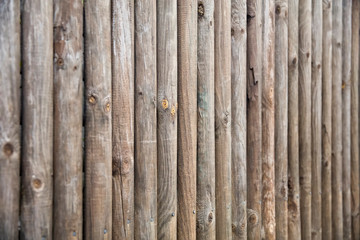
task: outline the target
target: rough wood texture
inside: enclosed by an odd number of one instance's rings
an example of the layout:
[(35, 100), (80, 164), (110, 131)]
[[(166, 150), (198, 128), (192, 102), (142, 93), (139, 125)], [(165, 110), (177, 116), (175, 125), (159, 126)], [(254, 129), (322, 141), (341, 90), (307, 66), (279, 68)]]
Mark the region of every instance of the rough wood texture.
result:
[(343, 33), (342, 56), (342, 108), (341, 106), (342, 114), (342, 142), (343, 146), (342, 151), (342, 160), (343, 168), (342, 177), (343, 181), (342, 185), (343, 191), (343, 232), (343, 239), (351, 239), (351, 167), (351, 148), (350, 150), (351, 142), (351, 128), (350, 124), (351, 120), (350, 118), (351, 104), (350, 80), (351, 74), (351, 16), (351, 10), (352, 0), (343, 0), (342, 8), (343, 10)]
[(52, 239), (53, 178), (52, 180), (53, 166), (53, 1), (29, 0), (23, 1), (22, 16), (22, 71), (23, 77), (22, 86), (23, 90), (22, 123), (22, 172), (21, 176), (22, 180), (21, 215), (21, 230), (20, 234), (22, 239)]
[(232, 239), (236, 240), (247, 239), (247, 206), (246, 202), (247, 198), (246, 165), (246, 95), (246, 42), (247, 38), (246, 21), (246, 0), (232, 0), (231, 5), (231, 39), (232, 43), (231, 48), (231, 102), (232, 128), (231, 153), (232, 163), (231, 168), (232, 186), (232, 222), (231, 226), (232, 230)]
[(322, 115), (321, 121), (322, 137), (322, 177), (321, 190), (322, 194), (321, 201), (322, 234), (322, 239), (331, 239), (332, 235), (332, 226), (331, 222), (332, 217), (331, 204), (331, 152), (331, 138), (332, 134), (331, 125), (332, 108), (331, 110), (332, 102), (332, 0), (327, 0), (322, 2), (323, 15), (322, 34), (323, 35), (322, 40)]
[(197, 0), (178, 1), (178, 93), (179, 111), (178, 120), (178, 173), (177, 177), (178, 181), (178, 203), (177, 226), (177, 238), (180, 240), (196, 240), (196, 188), (197, 132), (197, 17)]
[(112, 231), (112, 128), (111, 115), (112, 109), (111, 92), (111, 7), (111, 0), (87, 0), (85, 3), (85, 55), (86, 91), (85, 95), (86, 107), (85, 143), (86, 147), (85, 178), (86, 182), (85, 189), (85, 226), (84, 230), (86, 239), (111, 239)]
[(321, 100), (322, 80), (322, 67), (321, 69), (322, 60), (322, 0), (312, 0), (312, 26), (311, 61), (311, 159), (311, 214), (311, 238), (321, 240), (322, 236), (321, 235), (321, 162), (322, 158), (321, 151), (321, 114), (322, 104)]
[(20, 1), (5, 0), (0, 3), (0, 62), (1, 67), (0, 76), (0, 94), (1, 98), (0, 109), (0, 180), (0, 239), (18, 239), (18, 228), (20, 195), (20, 176), (19, 178), (20, 167), (20, 89), (20, 25), (19, 21), (20, 17)]
[(112, 0), (112, 92), (113, 106), (112, 117), (112, 235), (114, 239), (134, 239), (134, 0)]
[(178, 107), (177, 96), (177, 0), (157, 0), (157, 95), (158, 117), (157, 128), (158, 173), (157, 177), (158, 183), (157, 193), (158, 219), (157, 231), (158, 239), (176, 239), (176, 235), (177, 195), (177, 111)]
[(276, 203), (275, 209), (276, 211), (276, 239), (288, 239), (288, 0), (276, 0), (275, 3), (275, 171)]
[(299, 89), (299, 161), (300, 193), (301, 229), (302, 233), (301, 235), (303, 239), (311, 239), (311, 143), (311, 67), (311, 0), (299, 1)]
[(333, 2), (332, 35), (332, 165), (331, 163), (332, 171), (332, 184), (331, 182), (332, 190), (332, 230), (333, 239), (343, 239), (343, 215), (342, 187), (342, 103), (342, 92), (341, 94), (342, 86), (342, 5), (343, 5), (341, 0), (336, 0)]
[(231, 165), (231, 1), (215, 1), (215, 87), (215, 130), (216, 178), (216, 239), (231, 239)]
[(359, 78), (359, 32), (359, 19), (360, 3), (358, 0), (354, 0), (352, 6), (352, 39), (351, 62), (351, 81), (350, 85), (351, 91), (351, 120), (350, 124), (351, 128), (351, 208), (352, 220), (351, 224), (352, 228), (352, 239), (360, 239), (360, 225), (359, 202), (360, 193), (359, 190), (359, 117)]
[(214, 97), (214, 0), (199, 0), (198, 5), (198, 66), (197, 64), (198, 74), (197, 101), (198, 102), (197, 125), (198, 132), (197, 139), (197, 216), (196, 229), (197, 239), (215, 239), (216, 235), (215, 226), (215, 162), (215, 128), (214, 121), (215, 117), (214, 106), (215, 102)]
[(71, 0), (54, 0), (54, 127), (54, 214), (53, 239), (75, 238), (82, 239), (83, 207), (82, 203), (83, 197), (83, 163), (82, 142), (83, 104), (83, 76), (82, 72), (83, 56), (83, 39), (82, 35), (83, 31), (83, 6), (80, 0), (73, 1)]
[(135, 63), (136, 74), (135, 83), (135, 135), (136, 139), (135, 148), (136, 149), (135, 160), (135, 239), (157, 239), (157, 146), (156, 129), (156, 113), (157, 95), (156, 91), (157, 87), (156, 74), (156, 0), (135, 0), (135, 50), (136, 48)]
[(298, 13), (299, 0), (289, 0), (288, 5), (289, 11), (288, 52), (288, 80), (289, 84), (288, 95), (288, 142), (289, 146), (288, 151), (288, 226), (288, 239), (301, 239), (300, 203), (299, 172), (299, 100), (298, 95), (299, 91), (298, 76), (298, 59), (299, 36)]
[(261, 174), (261, 143), (261, 95), (262, 73), (262, 0), (248, 0), (247, 3), (247, 84), (247, 166), (247, 227), (248, 239), (260, 239), (261, 227), (262, 220), (261, 215), (261, 193), (262, 189)]
[(274, 92), (275, 82), (275, 6), (275, 0), (265, 0), (263, 3), (263, 26), (263, 73), (262, 96), (262, 205), (262, 221), (264, 232), (261, 237), (264, 239), (276, 239), (275, 205), (275, 145), (274, 141), (275, 137), (275, 96)]

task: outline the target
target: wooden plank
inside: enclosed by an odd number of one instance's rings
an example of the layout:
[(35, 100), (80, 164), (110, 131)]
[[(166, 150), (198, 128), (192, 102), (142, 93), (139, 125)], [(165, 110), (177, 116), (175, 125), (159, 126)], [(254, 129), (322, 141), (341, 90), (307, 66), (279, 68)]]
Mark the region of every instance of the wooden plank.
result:
[(323, 35), (322, 46), (322, 117), (321, 123), (322, 127), (322, 181), (321, 185), (322, 191), (321, 205), (322, 213), (321, 217), (322, 219), (322, 239), (332, 239), (332, 226), (331, 222), (332, 216), (331, 205), (332, 207), (331, 198), (331, 161), (332, 147), (331, 149), (332, 141), (331, 143), (332, 131), (331, 127), (332, 105), (332, 0), (322, 1), (323, 16), (322, 35)]
[(4, 0), (0, 6), (0, 55), (2, 56), (0, 59), (1, 68), (0, 75), (0, 95), (2, 99), (0, 106), (0, 150), (0, 235), (0, 239), (18, 239), (18, 228), (20, 197), (20, 135), (20, 98), (21, 94), (20, 89), (20, 18), (20, 1)]
[(196, 240), (196, 180), (197, 142), (197, 16), (197, 0), (178, 1), (178, 94), (179, 110), (178, 121), (178, 173), (177, 177), (178, 191), (177, 238), (180, 240)]
[(288, 0), (276, 0), (275, 3), (275, 79), (275, 171), (276, 203), (275, 209), (276, 211), (276, 239), (288, 239)]
[(248, 239), (260, 239), (262, 217), (261, 219), (261, 193), (262, 189), (261, 176), (261, 97), (262, 71), (262, 15), (262, 0), (248, 0), (247, 3), (247, 83), (247, 208), (248, 220), (247, 227)]
[(197, 226), (196, 235), (197, 239), (215, 239), (216, 236), (215, 209), (215, 126), (214, 122), (215, 116), (214, 103), (215, 105), (214, 94), (214, 17), (214, 0), (200, 0), (198, 3), (198, 62), (197, 66), (198, 72), (197, 103), (198, 101), (197, 125), (197, 194), (196, 198), (197, 206)]
[(332, 24), (332, 166), (332, 210), (332, 227), (333, 239), (343, 239), (343, 208), (338, 206), (343, 206), (342, 195), (342, 98), (341, 94), (342, 80), (342, 10), (342, 1), (338, 0), (333, 1)]
[(157, 227), (157, 152), (156, 125), (156, 102), (157, 104), (156, 81), (156, 1), (136, 0), (135, 3), (135, 55), (135, 67), (136, 71), (135, 84), (135, 147), (136, 151), (135, 158), (135, 233), (135, 239), (156, 239)]
[(85, 177), (86, 181), (85, 190), (86, 201), (85, 210), (85, 226), (84, 230), (86, 239), (111, 239), (112, 231), (112, 137), (111, 113), (112, 111), (111, 94), (111, 7), (111, 0), (87, 0), (85, 3), (85, 58), (86, 90), (85, 95), (86, 101), (85, 142), (86, 148)]
[(231, 153), (232, 163), (231, 167), (232, 187), (232, 239), (236, 240), (247, 239), (247, 199), (246, 146), (246, 100), (246, 58), (247, 33), (246, 22), (246, 0), (232, 0), (231, 5), (231, 39), (232, 43), (231, 48), (231, 101), (232, 128)]
[(322, 158), (321, 151), (321, 114), (322, 104), (321, 100), (322, 96), (321, 94), (322, 84), (322, 70), (321, 66), (322, 62), (322, 31), (320, 31), (322, 28), (322, 0), (312, 0), (312, 23), (311, 28), (312, 32), (311, 39), (312, 39), (311, 46), (311, 120), (311, 175), (311, 233), (312, 239), (316, 239), (321, 240), (321, 196), (321, 162)]
[(178, 106), (177, 97), (177, 0), (158, 0), (157, 3), (157, 93), (158, 108), (157, 113), (158, 118), (157, 125), (158, 176), (157, 174), (158, 185), (157, 192), (158, 217), (157, 234), (159, 239), (176, 239), (177, 225), (176, 227), (177, 201), (177, 110)]
[(289, 24), (288, 31), (288, 80), (289, 84), (288, 88), (288, 142), (289, 146), (288, 153), (288, 225), (288, 239), (301, 239), (300, 201), (299, 170), (299, 94), (298, 67), (299, 57), (298, 53), (299, 41), (299, 23), (298, 25), (299, 13), (298, 8), (299, 4), (299, 0), (289, 0), (288, 5)]
[(351, 21), (352, 17), (351, 16), (352, 0), (343, 0), (342, 8), (343, 10), (343, 33), (342, 56), (342, 128), (342, 142), (343, 146), (342, 151), (342, 159), (343, 169), (342, 176), (343, 184), (342, 182), (343, 194), (343, 239), (351, 239), (351, 167), (351, 148), (350, 150), (351, 142), (351, 121), (350, 117), (351, 111), (351, 91), (350, 87), (351, 69)]
[(263, 239), (276, 239), (275, 204), (275, 134), (275, 63), (275, 0), (265, 0), (263, 3), (263, 49), (263, 73), (262, 96), (262, 205), (262, 227), (265, 232), (261, 234)]
[(112, 235), (114, 239), (134, 239), (134, 110), (134, 12), (134, 0), (125, 1), (113, 0), (112, 3), (112, 97), (113, 101), (112, 122), (112, 210)]
[(215, 20), (215, 154), (216, 160), (215, 162), (216, 174), (216, 239), (231, 239), (231, 183), (231, 1), (215, 1), (215, 12), (214, 16)]
[(311, 239), (311, 0), (305, 0), (303, 1), (299, 1), (299, 163), (300, 191), (301, 199), (300, 197), (301, 224), (302, 238), (307, 239)]
[(82, 38), (83, 30), (83, 5), (80, 0), (74, 1), (70, 1), (54, 0), (54, 7), (54, 97), (54, 193), (54, 214), (53, 239), (74, 238), (82, 239), (83, 207), (83, 155), (82, 151), (83, 95), (83, 76), (82, 72), (83, 54)]
[(359, 186), (359, 121), (358, 117), (359, 115), (359, 71), (359, 36), (358, 32), (359, 28), (359, 21), (360, 1), (353, 1), (352, 8), (352, 28), (351, 33), (352, 37), (351, 60), (351, 80), (350, 86), (351, 90), (351, 120), (350, 124), (351, 128), (351, 198), (352, 228), (352, 239), (360, 239), (360, 228), (359, 199), (360, 195)]
[(23, 91), (22, 136), (22, 172), (21, 176), (22, 180), (21, 215), (21, 235), (23, 239), (52, 239), (52, 233), (53, 180), (52, 178), (53, 168), (53, 1), (27, 0), (23, 1), (22, 12), (22, 75), (23, 79), (22, 84)]

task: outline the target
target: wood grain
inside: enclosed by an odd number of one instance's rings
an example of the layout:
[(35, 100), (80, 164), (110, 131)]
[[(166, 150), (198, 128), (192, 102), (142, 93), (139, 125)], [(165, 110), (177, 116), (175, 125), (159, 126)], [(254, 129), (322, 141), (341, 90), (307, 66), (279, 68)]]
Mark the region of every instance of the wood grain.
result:
[(0, 177), (0, 239), (18, 239), (18, 227), (20, 200), (20, 139), (21, 135), (20, 128), (20, 108), (21, 104), (20, 73), (20, 1), (6, 0), (1, 2), (0, 7), (0, 56), (1, 54), (0, 63), (1, 67), (0, 76), (0, 95), (2, 100), (0, 106)]
[(288, 0), (276, 0), (275, 3), (275, 178), (276, 204), (275, 208), (276, 212), (276, 239), (288, 239)]
[(53, 184), (53, 180), (52, 176), (53, 172), (53, 1), (30, 0), (22, 1), (22, 78), (23, 100), (22, 111), (22, 166), (21, 181), (22, 185), (21, 208), (21, 239), (52, 239)]
[(322, 29), (322, 0), (312, 0), (312, 23), (311, 28), (312, 32), (311, 39), (312, 39), (311, 46), (311, 120), (311, 175), (311, 238), (320, 240), (322, 238), (321, 233), (322, 229), (321, 228), (321, 163), (322, 159), (321, 150), (321, 115), (322, 103), (321, 101), (322, 97), (321, 93), (322, 87), (322, 31), (319, 30)]
[(82, 69), (83, 59), (83, 6), (80, 0), (75, 1), (65, 0), (67, 1), (55, 0), (54, 5), (54, 98), (54, 207), (54, 214), (53, 239), (70, 239), (75, 237), (79, 239), (83, 238), (82, 228), (83, 224), (83, 207), (82, 203), (83, 199), (83, 161), (82, 142), (83, 104), (83, 73)]
[(333, 22), (332, 29), (332, 166), (332, 184), (331, 182), (332, 190), (332, 230), (333, 239), (343, 239), (343, 208), (338, 206), (343, 206), (342, 191), (342, 148), (342, 70), (342, 33), (343, 35), (342, 26), (342, 1), (333, 1), (332, 24)]
[(179, 104), (178, 113), (178, 173), (177, 177), (178, 193), (177, 238), (181, 240), (196, 240), (196, 187), (197, 135), (197, 20), (198, 16), (197, 11), (197, 0), (178, 1), (178, 94), (178, 100)]
[(86, 0), (85, 5), (85, 73), (86, 78), (85, 82), (86, 88), (85, 96), (86, 106), (85, 133), (86, 158), (85, 167), (85, 178), (86, 182), (85, 189), (85, 226), (84, 230), (86, 239), (111, 239), (112, 233), (112, 124), (111, 81), (112, 77), (111, 72), (111, 0)]
[(178, 108), (177, 95), (177, 0), (158, 0), (157, 3), (157, 93), (157, 117), (157, 131), (158, 173), (157, 177), (158, 183), (157, 192), (158, 220), (157, 231), (158, 239), (176, 239), (176, 235), (177, 193), (177, 112)]
[(332, 114), (332, 0), (322, 1), (323, 16), (322, 35), (323, 35), (322, 42), (322, 115), (321, 123), (322, 139), (322, 178), (321, 189), (322, 193), (321, 202), (322, 215), (321, 213), (322, 225), (322, 239), (331, 239), (332, 235), (332, 213), (331, 209), (332, 204), (331, 193), (331, 172), (332, 144), (331, 140), (332, 136), (331, 122)]
[(246, 89), (246, 48), (247, 44), (246, 9), (246, 0), (232, 0), (231, 5), (231, 71), (231, 113), (232, 117), (231, 142), (231, 153), (232, 163), (231, 167), (232, 189), (232, 222), (231, 226), (232, 230), (232, 239), (236, 240), (247, 239), (247, 198), (246, 147)]
[(214, 65), (214, 0), (198, 0), (198, 62), (197, 66), (198, 72), (197, 100), (198, 104), (197, 121), (197, 192), (196, 200), (197, 202), (197, 210), (196, 235), (197, 239), (215, 239), (216, 236), (215, 209), (215, 126), (214, 122), (215, 116), (215, 103), (214, 96), (215, 92), (214, 83), (215, 76)]
[(135, 67), (136, 71), (135, 84), (135, 150), (136, 148), (135, 160), (135, 239), (156, 239), (157, 235), (157, 149), (156, 126), (156, 107), (157, 103), (156, 96), (157, 83), (156, 79), (156, 1), (135, 0), (135, 14), (136, 18), (135, 23)]
[(134, 27), (134, 0), (128, 0), (126, 1), (114, 0), (112, 2), (112, 97), (113, 101), (112, 108), (113, 108), (112, 115), (112, 237), (115, 239), (134, 239), (134, 110)]
[(231, 239), (231, 164), (231, 1), (215, 1), (215, 88), (215, 149), (216, 159), (215, 163), (216, 175), (216, 235), (216, 239)]

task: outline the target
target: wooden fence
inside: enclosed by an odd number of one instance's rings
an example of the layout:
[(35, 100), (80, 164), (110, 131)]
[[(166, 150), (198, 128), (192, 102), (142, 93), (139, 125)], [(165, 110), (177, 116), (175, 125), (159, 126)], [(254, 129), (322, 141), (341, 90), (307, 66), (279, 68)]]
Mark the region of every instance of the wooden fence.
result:
[(184, 239), (360, 239), (359, 184), (359, 0), (83, 0), (0, 0), (0, 239)]

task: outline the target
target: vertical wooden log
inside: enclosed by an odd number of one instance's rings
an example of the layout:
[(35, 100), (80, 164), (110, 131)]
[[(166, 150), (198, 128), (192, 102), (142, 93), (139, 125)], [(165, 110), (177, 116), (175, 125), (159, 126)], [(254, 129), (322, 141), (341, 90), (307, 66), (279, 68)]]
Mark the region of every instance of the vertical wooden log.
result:
[(197, 0), (178, 1), (178, 92), (179, 90), (178, 99), (179, 104), (178, 127), (178, 196), (177, 235), (178, 240), (196, 240), (196, 189), (197, 131), (197, 16)]
[(288, 0), (275, 0), (275, 15), (275, 176), (276, 198), (276, 239), (288, 239)]
[(19, 175), (20, 171), (20, 93), (20, 1), (5, 0), (1, 2), (0, 11), (0, 56), (1, 54), (0, 63), (1, 67), (0, 76), (0, 93), (2, 100), (0, 106), (0, 166), (0, 239), (18, 239), (18, 228), (20, 195), (20, 179)]
[(274, 92), (275, 82), (275, 6), (275, 0), (265, 0), (263, 7), (263, 27), (263, 74), (262, 97), (262, 205), (262, 222), (264, 230), (264, 234), (263, 239), (276, 239), (275, 205), (275, 136), (275, 96)]
[(321, 114), (322, 104), (321, 100), (322, 80), (322, 70), (321, 68), (322, 60), (322, 0), (312, 0), (312, 22), (311, 27), (312, 32), (311, 39), (312, 39), (311, 46), (311, 120), (311, 175), (311, 238), (321, 240), (321, 186), (321, 162), (322, 158), (321, 151)]
[(332, 239), (332, 226), (331, 222), (332, 216), (331, 205), (332, 207), (331, 198), (331, 167), (332, 149), (331, 144), (332, 131), (331, 127), (332, 105), (332, 0), (322, 1), (323, 16), (322, 33), (323, 36), (322, 41), (322, 115), (322, 119), (321, 121), (322, 129), (322, 181), (321, 185), (322, 191), (321, 203), (322, 239)]
[(111, 112), (112, 112), (111, 89), (111, 0), (87, 0), (85, 3), (85, 45), (86, 101), (86, 124), (85, 128), (86, 160), (85, 176), (86, 182), (85, 194), (86, 199), (85, 214), (85, 235), (86, 239), (111, 239), (112, 231), (112, 137)]
[(247, 38), (246, 21), (246, 0), (232, 0), (231, 5), (231, 39), (232, 43), (231, 48), (231, 102), (232, 128), (231, 153), (232, 163), (231, 168), (232, 186), (232, 239), (236, 240), (247, 239), (247, 206), (246, 202), (247, 198), (246, 163), (246, 82), (246, 42)]
[(262, 189), (261, 178), (261, 111), (261, 95), (262, 73), (262, 17), (262, 0), (248, 0), (247, 3), (247, 83), (247, 206), (247, 217), (248, 221), (247, 226), (248, 239), (260, 239), (261, 227), (261, 193)]
[(52, 177), (53, 169), (53, 1), (29, 0), (23, 1), (22, 16), (22, 64), (23, 68), (22, 72), (23, 76), (23, 108), (22, 164), (22, 191), (21, 214), (21, 239), (52, 239), (52, 216), (53, 194), (53, 181)]
[(302, 238), (307, 239), (311, 239), (311, 0), (299, 1), (299, 89), (299, 163), (300, 191), (301, 199), (300, 197), (301, 224)]
[(128, 0), (126, 1), (114, 0), (112, 2), (112, 97), (113, 101), (112, 122), (112, 210), (112, 235), (114, 239), (134, 239), (134, 0)]
[(332, 32), (332, 184), (332, 221), (333, 239), (343, 239), (343, 224), (342, 177), (342, 100), (341, 92), (342, 86), (342, 9), (342, 0), (334, 0), (333, 5), (333, 16), (332, 20), (333, 25)]
[(231, 153), (231, 1), (215, 1), (215, 87), (215, 145), (216, 163), (215, 165), (216, 171), (216, 239), (231, 239)]
[(358, 120), (359, 112), (359, 88), (358, 90), (359, 82), (359, 33), (358, 35), (359, 27), (359, 19), (360, 3), (358, 0), (354, 0), (352, 6), (352, 34), (351, 66), (351, 120), (350, 124), (351, 128), (351, 206), (352, 220), (351, 224), (352, 228), (352, 239), (360, 239), (360, 225), (359, 202), (360, 193), (359, 190), (359, 118)]
[(157, 221), (157, 152), (156, 125), (156, 88), (157, 83), (156, 80), (156, 1), (140, 0), (135, 0), (135, 54), (135, 67), (136, 71), (135, 84), (135, 150), (136, 148), (135, 160), (135, 239), (156, 239), (157, 233), (156, 227)]
[(65, 238), (70, 239), (74, 237), (82, 240), (83, 216), (82, 206), (83, 194), (83, 163), (82, 142), (83, 104), (83, 76), (82, 72), (83, 54), (82, 40), (83, 26), (83, 5), (80, 0), (74, 1), (69, 1), (55, 0), (54, 3), (54, 155), (54, 220), (53, 235), (54, 239), (61, 239)]
[(157, 77), (158, 112), (157, 132), (158, 172), (157, 179), (158, 183), (157, 194), (158, 217), (157, 234), (159, 239), (176, 239), (176, 234), (177, 192), (177, 110), (178, 106), (177, 97), (177, 0), (157, 0)]
[(352, 0), (343, 0), (343, 34), (342, 57), (342, 108), (341, 106), (342, 114), (342, 142), (343, 146), (342, 151), (342, 158), (343, 170), (342, 174), (343, 202), (343, 239), (351, 239), (351, 167), (351, 151), (350, 147), (351, 143), (351, 128), (350, 124), (351, 102), (350, 82), (351, 72), (351, 14)]
[(289, 97), (288, 102), (288, 142), (289, 146), (288, 153), (288, 192), (288, 239), (301, 239), (300, 203), (299, 172), (299, 96), (298, 65), (299, 59), (298, 55), (299, 39), (299, 26), (298, 22), (299, 18), (299, 0), (289, 0), (288, 4), (289, 12), (288, 53), (288, 78), (289, 83), (288, 96)]
[(197, 66), (198, 72), (197, 103), (198, 101), (197, 140), (197, 222), (196, 224), (197, 228), (196, 235), (197, 239), (215, 239), (216, 235), (215, 226), (215, 149), (215, 126), (214, 121), (215, 117), (214, 106), (214, 20), (214, 0), (198, 0), (198, 62)]

